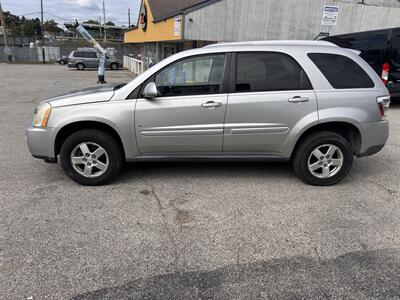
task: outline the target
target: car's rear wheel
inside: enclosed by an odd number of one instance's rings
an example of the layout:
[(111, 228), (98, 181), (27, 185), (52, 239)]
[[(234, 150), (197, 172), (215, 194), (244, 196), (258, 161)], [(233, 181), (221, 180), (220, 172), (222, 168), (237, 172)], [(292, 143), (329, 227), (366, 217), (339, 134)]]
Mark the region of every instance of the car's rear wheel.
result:
[(60, 60), (59, 63), (61, 65), (65, 65), (66, 63), (66, 61), (62, 60)]
[(118, 70), (118, 65), (116, 63), (112, 63), (110, 66), (111, 70)]
[(106, 133), (95, 129), (88, 129), (76, 132), (69, 136), (63, 144), (61, 148), (60, 157), (62, 168), (69, 177), (78, 183), (84, 185), (101, 185), (109, 182), (117, 176), (121, 168), (123, 161), (120, 148), (117, 142), (113, 137)]
[(298, 147), (293, 157), (292, 161), (293, 167), (297, 175), (305, 182), (312, 185), (327, 186), (335, 184), (342, 180), (347, 174), (352, 166), (353, 158), (353, 154), (352, 149), (348, 141), (340, 135), (333, 132), (326, 131), (322, 131), (313, 134), (304, 139)]
[(78, 63), (76, 66), (77, 69), (81, 71), (83, 71), (85, 69), (85, 65), (82, 63)]

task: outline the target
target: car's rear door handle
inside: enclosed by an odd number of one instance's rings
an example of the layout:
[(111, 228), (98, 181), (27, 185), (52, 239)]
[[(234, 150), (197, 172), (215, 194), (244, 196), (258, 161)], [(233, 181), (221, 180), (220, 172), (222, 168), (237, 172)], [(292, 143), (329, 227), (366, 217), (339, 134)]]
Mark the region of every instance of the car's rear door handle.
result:
[(295, 103), (308, 102), (310, 99), (308, 97), (304, 97), (296, 96), (287, 100), (290, 101), (288, 102)]
[(210, 101), (206, 102), (200, 105), (204, 108), (210, 108), (221, 107), (222, 105), (222, 103), (220, 102), (219, 102)]

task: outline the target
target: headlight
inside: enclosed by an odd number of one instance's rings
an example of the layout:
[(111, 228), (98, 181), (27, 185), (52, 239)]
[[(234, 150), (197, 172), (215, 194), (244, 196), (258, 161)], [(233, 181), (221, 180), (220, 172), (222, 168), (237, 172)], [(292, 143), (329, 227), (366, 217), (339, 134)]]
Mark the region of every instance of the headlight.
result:
[(36, 127), (46, 127), (51, 113), (51, 105), (48, 103), (43, 103), (36, 108), (35, 111), (33, 122), (33, 126)]

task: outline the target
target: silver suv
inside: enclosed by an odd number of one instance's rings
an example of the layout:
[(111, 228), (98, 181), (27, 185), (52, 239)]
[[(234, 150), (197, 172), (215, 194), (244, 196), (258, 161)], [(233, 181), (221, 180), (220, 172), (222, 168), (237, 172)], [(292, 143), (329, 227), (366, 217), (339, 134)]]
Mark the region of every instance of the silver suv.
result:
[(51, 99), (41, 102), (35, 112), (33, 124), (27, 131), (27, 143), (33, 156), (49, 162), (56, 162), (58, 157), (66, 174), (78, 183), (86, 185), (99, 185), (108, 182), (116, 176), (125, 161), (176, 159), (244, 159), (290, 160), (297, 175), (307, 183), (315, 185), (332, 185), (344, 178), (351, 168), (354, 155), (361, 157), (374, 154), (382, 149), (388, 138), (389, 128), (386, 116), (390, 101), (389, 94), (382, 81), (369, 65), (354, 52), (336, 46), (328, 42), (294, 41), (274, 41), (219, 44), (179, 53), (162, 61), (126, 85), (101, 87)]
[[(96, 49), (90, 48), (78, 48), (70, 53), (69, 57), (67, 59), (69, 68), (75, 68), (79, 70), (85, 70), (85, 68), (99, 68), (99, 55)], [(107, 55), (106, 62), (106, 68), (110, 68), (112, 70), (118, 70), (121, 66), (120, 61), (114, 57)]]

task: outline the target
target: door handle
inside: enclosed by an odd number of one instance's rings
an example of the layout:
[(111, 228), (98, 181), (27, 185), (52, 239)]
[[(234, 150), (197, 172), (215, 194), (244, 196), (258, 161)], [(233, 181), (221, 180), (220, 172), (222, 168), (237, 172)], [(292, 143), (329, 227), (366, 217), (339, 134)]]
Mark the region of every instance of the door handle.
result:
[(222, 103), (220, 102), (219, 102), (210, 101), (206, 102), (200, 105), (204, 108), (210, 108), (221, 107), (222, 105)]
[(287, 102), (295, 103), (308, 102), (310, 99), (308, 97), (304, 97), (296, 96), (287, 100), (289, 101)]

